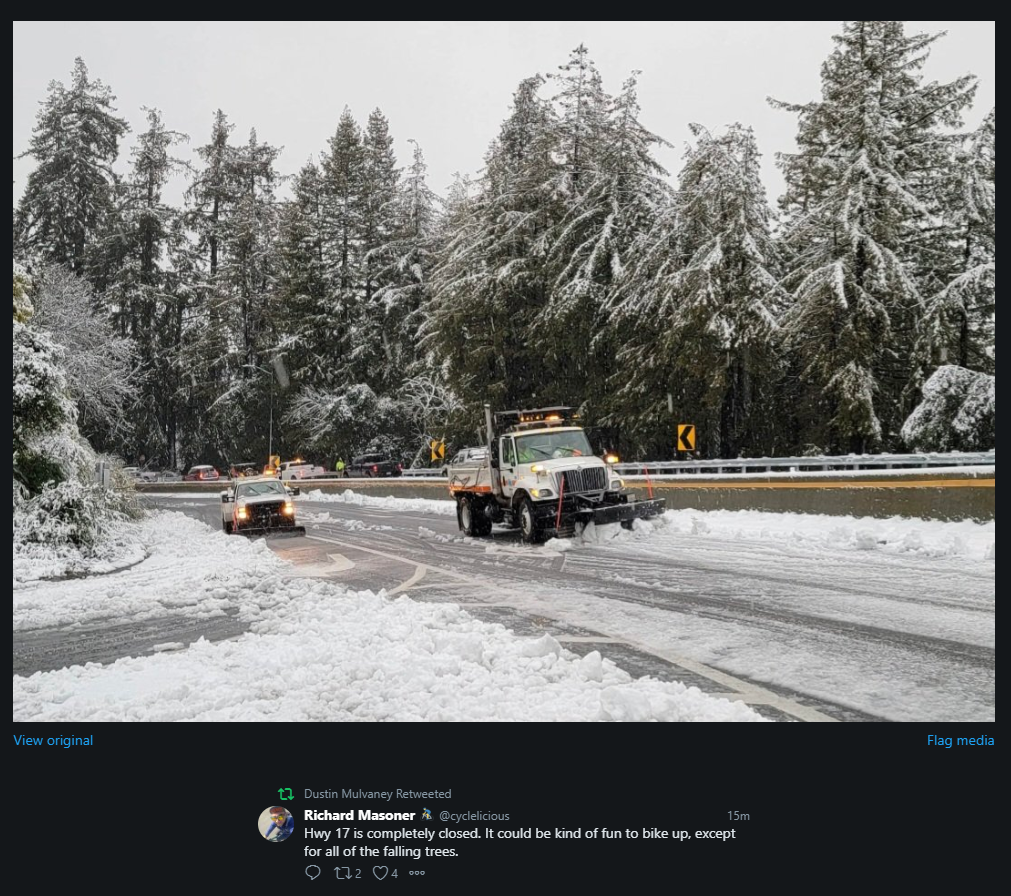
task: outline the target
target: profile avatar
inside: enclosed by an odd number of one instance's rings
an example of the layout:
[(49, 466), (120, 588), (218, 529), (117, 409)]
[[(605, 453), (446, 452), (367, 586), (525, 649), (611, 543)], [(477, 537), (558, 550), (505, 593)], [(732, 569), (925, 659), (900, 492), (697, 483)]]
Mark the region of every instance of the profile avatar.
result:
[(294, 832), (294, 818), (288, 810), (281, 806), (272, 806), (261, 813), (258, 822), (258, 828), (262, 836), (270, 842), (281, 842), (285, 840)]

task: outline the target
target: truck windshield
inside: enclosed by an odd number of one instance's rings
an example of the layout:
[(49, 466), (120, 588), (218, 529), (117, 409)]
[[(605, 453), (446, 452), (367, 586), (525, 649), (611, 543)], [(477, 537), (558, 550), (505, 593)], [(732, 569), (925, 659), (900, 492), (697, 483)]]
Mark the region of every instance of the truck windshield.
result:
[(515, 440), (519, 463), (530, 463), (540, 460), (569, 457), (592, 456), (593, 452), (583, 430), (563, 430), (540, 432), (518, 436)]
[(250, 497), (262, 495), (277, 494), (283, 495), (286, 494), (284, 486), (275, 480), (270, 480), (254, 483), (247, 483), (239, 485), (236, 492), (237, 497)]

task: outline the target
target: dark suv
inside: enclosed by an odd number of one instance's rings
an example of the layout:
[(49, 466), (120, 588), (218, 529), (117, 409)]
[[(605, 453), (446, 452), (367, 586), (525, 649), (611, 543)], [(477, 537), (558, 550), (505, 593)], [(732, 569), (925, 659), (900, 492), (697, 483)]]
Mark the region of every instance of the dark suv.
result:
[(383, 454), (367, 454), (353, 458), (346, 471), (348, 477), (357, 478), (389, 477), (402, 475), (402, 465)]

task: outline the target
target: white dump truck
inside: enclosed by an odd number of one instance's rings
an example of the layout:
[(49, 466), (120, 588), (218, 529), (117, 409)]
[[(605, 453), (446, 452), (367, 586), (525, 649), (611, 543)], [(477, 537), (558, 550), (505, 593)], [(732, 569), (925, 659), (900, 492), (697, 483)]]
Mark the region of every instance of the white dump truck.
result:
[(596, 457), (572, 407), (555, 407), (492, 413), (490, 406), (484, 406), (488, 442), (486, 455), (449, 464), (448, 487), (456, 502), (459, 528), (469, 536), (489, 536), (494, 522), (502, 522), (519, 529), (524, 542), (537, 543), (551, 536), (565, 537), (574, 533), (576, 525), (618, 523), (630, 527), (634, 519), (660, 516), (666, 504), (662, 499), (637, 501), (625, 491), (624, 484), (603, 459)]

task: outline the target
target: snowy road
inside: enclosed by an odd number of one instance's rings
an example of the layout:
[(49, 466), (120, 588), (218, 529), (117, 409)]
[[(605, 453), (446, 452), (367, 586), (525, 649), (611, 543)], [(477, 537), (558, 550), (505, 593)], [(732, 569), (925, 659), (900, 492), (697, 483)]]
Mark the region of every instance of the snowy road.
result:
[[(742, 698), (769, 718), (815, 720), (989, 720), (995, 716), (995, 645), (993, 527), (983, 532), (984, 547), (970, 524), (911, 524), (892, 533), (885, 522), (869, 521), (868, 528), (818, 529), (824, 518), (792, 518), (801, 531), (793, 538), (766, 527), (786, 524), (764, 521), (752, 531), (723, 515), (701, 514), (644, 532), (625, 533), (610, 543), (556, 543), (534, 549), (521, 544), (513, 533), (498, 532), (487, 542), (461, 538), (453, 515), (431, 512), (425, 505), (392, 507), (299, 501), (308, 538), (270, 540), (272, 549), (295, 564), (296, 574), (331, 579), (354, 589), (406, 593), (418, 601), (455, 602), (482, 620), (501, 622), (519, 634), (549, 633), (570, 650), (584, 654), (596, 650), (633, 674), (682, 681), (710, 693)], [(216, 526), (219, 516), (215, 499), (151, 498), (156, 506), (182, 511)], [(183, 623), (169, 619), (164, 630), (151, 630), (148, 640), (190, 642), (170, 628)], [(229, 624), (221, 619), (208, 620), (207, 638), (229, 637)], [(56, 668), (59, 658), (51, 655), (34, 668)]]

